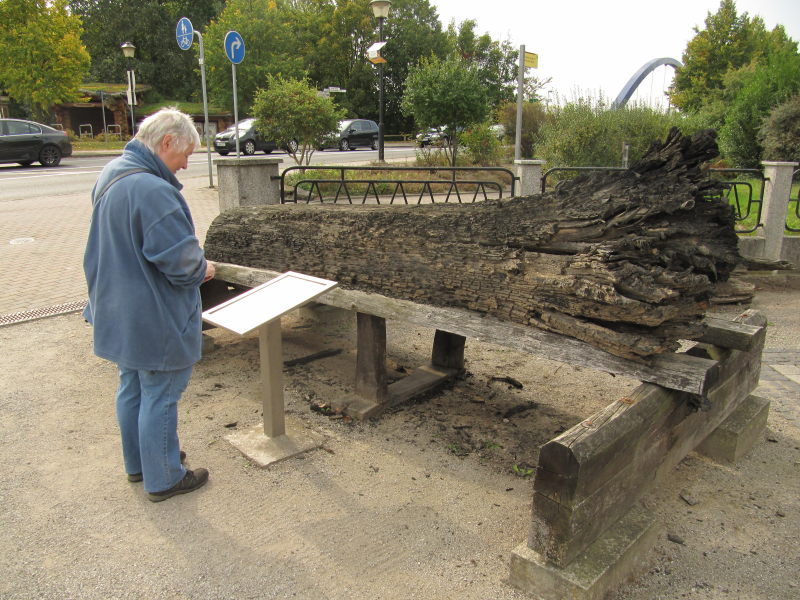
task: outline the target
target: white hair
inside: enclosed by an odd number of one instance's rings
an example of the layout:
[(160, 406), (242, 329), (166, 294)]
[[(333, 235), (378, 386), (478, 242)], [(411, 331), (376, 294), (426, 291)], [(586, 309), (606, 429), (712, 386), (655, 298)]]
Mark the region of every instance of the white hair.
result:
[(160, 110), (146, 118), (141, 124), (135, 138), (151, 150), (154, 154), (158, 153), (161, 142), (166, 135), (173, 136), (184, 151), (195, 150), (200, 146), (200, 137), (190, 116), (171, 106)]

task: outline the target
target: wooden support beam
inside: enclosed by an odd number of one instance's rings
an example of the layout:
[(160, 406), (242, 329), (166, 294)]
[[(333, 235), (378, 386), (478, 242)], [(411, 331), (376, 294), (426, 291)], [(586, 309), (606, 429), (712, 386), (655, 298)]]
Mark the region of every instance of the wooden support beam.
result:
[(450, 333), (437, 329), (435, 333), (432, 352), (431, 362), (434, 366), (463, 371), (464, 367), (464, 354), (466, 337), (459, 335)]
[[(646, 361), (639, 362), (619, 357), (573, 338), (535, 328), (508, 322), (463, 309), (436, 307), (365, 292), (337, 288), (319, 297), (317, 302), (388, 319), (394, 319), (546, 357), (553, 360), (625, 376), (698, 395), (705, 395), (718, 378), (716, 361), (682, 354), (664, 354), (651, 357)], [(254, 287), (278, 275), (276, 272), (225, 263), (216, 263), (218, 279), (248, 287)]]
[(708, 391), (706, 409), (696, 410), (687, 401), (687, 394), (644, 383), (629, 396), (615, 402), (549, 442), (541, 450), (534, 486), (533, 519), (528, 545), (556, 566), (566, 566), (605, 531), (617, 522), (648, 489), (698, 445), (745, 399), (758, 384), (763, 344), (763, 315), (749, 311), (739, 318), (756, 329), (750, 351), (723, 349), (716, 347), (698, 348), (698, 352), (706, 351), (719, 359), (720, 368), (713, 388)]
[(385, 403), (388, 396), (388, 389), (385, 363), (386, 359), (386, 324), (384, 318), (358, 312), (357, 317), (357, 352), (355, 390), (356, 394), (367, 400), (379, 404)]

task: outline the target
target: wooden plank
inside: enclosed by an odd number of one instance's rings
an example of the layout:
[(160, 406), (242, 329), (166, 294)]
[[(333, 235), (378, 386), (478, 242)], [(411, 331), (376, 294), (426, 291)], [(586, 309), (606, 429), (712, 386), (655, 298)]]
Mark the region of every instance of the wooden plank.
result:
[(384, 318), (358, 312), (357, 317), (357, 352), (355, 390), (356, 394), (368, 400), (381, 404), (387, 401), (388, 395), (387, 377), (385, 364), (386, 358), (386, 327)]
[[(687, 395), (644, 383), (629, 397), (617, 401), (551, 441), (542, 448), (534, 486), (533, 519), (528, 544), (556, 565), (566, 565), (614, 523), (657, 481), (667, 473), (743, 402), (758, 383), (763, 343), (761, 336), (761, 344), (747, 352), (711, 347), (711, 351), (720, 359), (720, 380), (708, 394), (708, 410), (695, 410), (688, 404)], [(760, 322), (763, 316), (750, 312), (742, 318)]]
[(704, 335), (697, 340), (720, 347), (748, 351), (753, 347), (763, 343), (763, 339), (766, 334), (766, 327), (735, 322), (723, 316), (707, 314), (705, 318), (706, 330)]
[(431, 363), (436, 366), (463, 371), (464, 367), (464, 354), (466, 337), (437, 329), (435, 333), (432, 351)]
[(389, 405), (395, 406), (405, 402), (416, 396), (434, 389), (442, 385), (458, 374), (458, 370), (439, 367), (435, 365), (430, 364), (419, 366), (412, 374), (397, 381), (389, 386)]
[[(717, 361), (681, 354), (664, 354), (651, 357), (648, 361), (638, 362), (616, 356), (573, 338), (484, 316), (479, 313), (462, 309), (435, 307), (359, 291), (338, 288), (319, 297), (316, 301), (328, 305), (390, 319), (400, 320), (466, 337), (515, 349), (573, 365), (587, 367), (660, 385), (669, 388), (704, 396), (717, 378)], [(216, 262), (217, 278), (232, 283), (253, 287), (278, 275), (276, 272)]]

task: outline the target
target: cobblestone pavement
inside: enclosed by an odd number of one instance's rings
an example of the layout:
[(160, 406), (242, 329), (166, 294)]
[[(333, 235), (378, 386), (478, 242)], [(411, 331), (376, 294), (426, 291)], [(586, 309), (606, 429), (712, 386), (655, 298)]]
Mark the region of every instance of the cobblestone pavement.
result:
[[(0, 203), (0, 284), (0, 325), (16, 320), (21, 313), (27, 315), (56, 314), (70, 310), (87, 299), (82, 267), (82, 257), (91, 212), (88, 194), (55, 196), (44, 203), (41, 199), (13, 201)], [(800, 349), (773, 349), (769, 345), (764, 353), (760, 392), (764, 397), (790, 400), (794, 419), (800, 421), (800, 409), (797, 402), (800, 397)], [(201, 244), (210, 224), (219, 211), (217, 190), (208, 188), (204, 176), (186, 180), (182, 191), (190, 207)], [(798, 311), (796, 302), (791, 302), (800, 292), (788, 290), (790, 310)], [(800, 331), (783, 334), (781, 339), (800, 340)], [(797, 324), (795, 320), (790, 320), (790, 327)]]

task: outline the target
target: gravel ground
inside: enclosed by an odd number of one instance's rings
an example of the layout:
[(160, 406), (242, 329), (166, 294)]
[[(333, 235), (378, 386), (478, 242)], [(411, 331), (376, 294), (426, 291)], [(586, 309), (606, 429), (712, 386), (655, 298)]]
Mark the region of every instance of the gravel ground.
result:
[[(3, 351), (0, 390), (0, 599), (86, 599), (131, 598), (206, 599), (286, 598), (321, 599), (523, 599), (507, 582), (510, 552), (525, 539), (530, 521), (531, 479), (519, 476), (536, 461), (539, 445), (634, 387), (637, 382), (468, 341), (467, 376), (442, 393), (365, 424), (312, 411), (311, 404), (323, 404), (352, 388), (354, 318), (333, 310), (320, 321), (284, 320), (285, 358), (305, 356), (324, 348), (342, 348), (342, 354), (286, 370), (287, 423), (315, 432), (324, 447), (262, 470), (253, 466), (224, 439), (228, 433), (260, 422), (257, 340), (213, 330), (218, 347), (198, 364), (180, 407), (180, 434), (190, 467), (209, 467), (212, 481), (202, 490), (157, 504), (149, 503), (140, 485), (128, 483), (123, 474), (112, 399), (116, 378), (114, 366), (91, 355), (89, 327), (75, 314), (0, 328)], [(765, 379), (761, 394), (773, 398), (765, 439), (736, 465), (719, 465), (693, 453), (642, 503), (659, 518), (667, 533), (644, 558), (645, 569), (611, 596), (631, 600), (687, 598), (759, 598), (785, 600), (800, 597), (797, 567), (800, 506), (800, 411), (795, 386), (777, 376)], [(800, 317), (796, 290), (774, 289), (761, 291), (753, 307), (766, 311), (771, 324), (766, 343), (773, 357), (800, 356)], [(427, 359), (433, 332), (389, 323), (389, 365), (406, 372)], [(523, 384), (522, 390), (492, 379), (507, 375)], [(534, 407), (507, 417), (508, 411), (526, 405)]]

